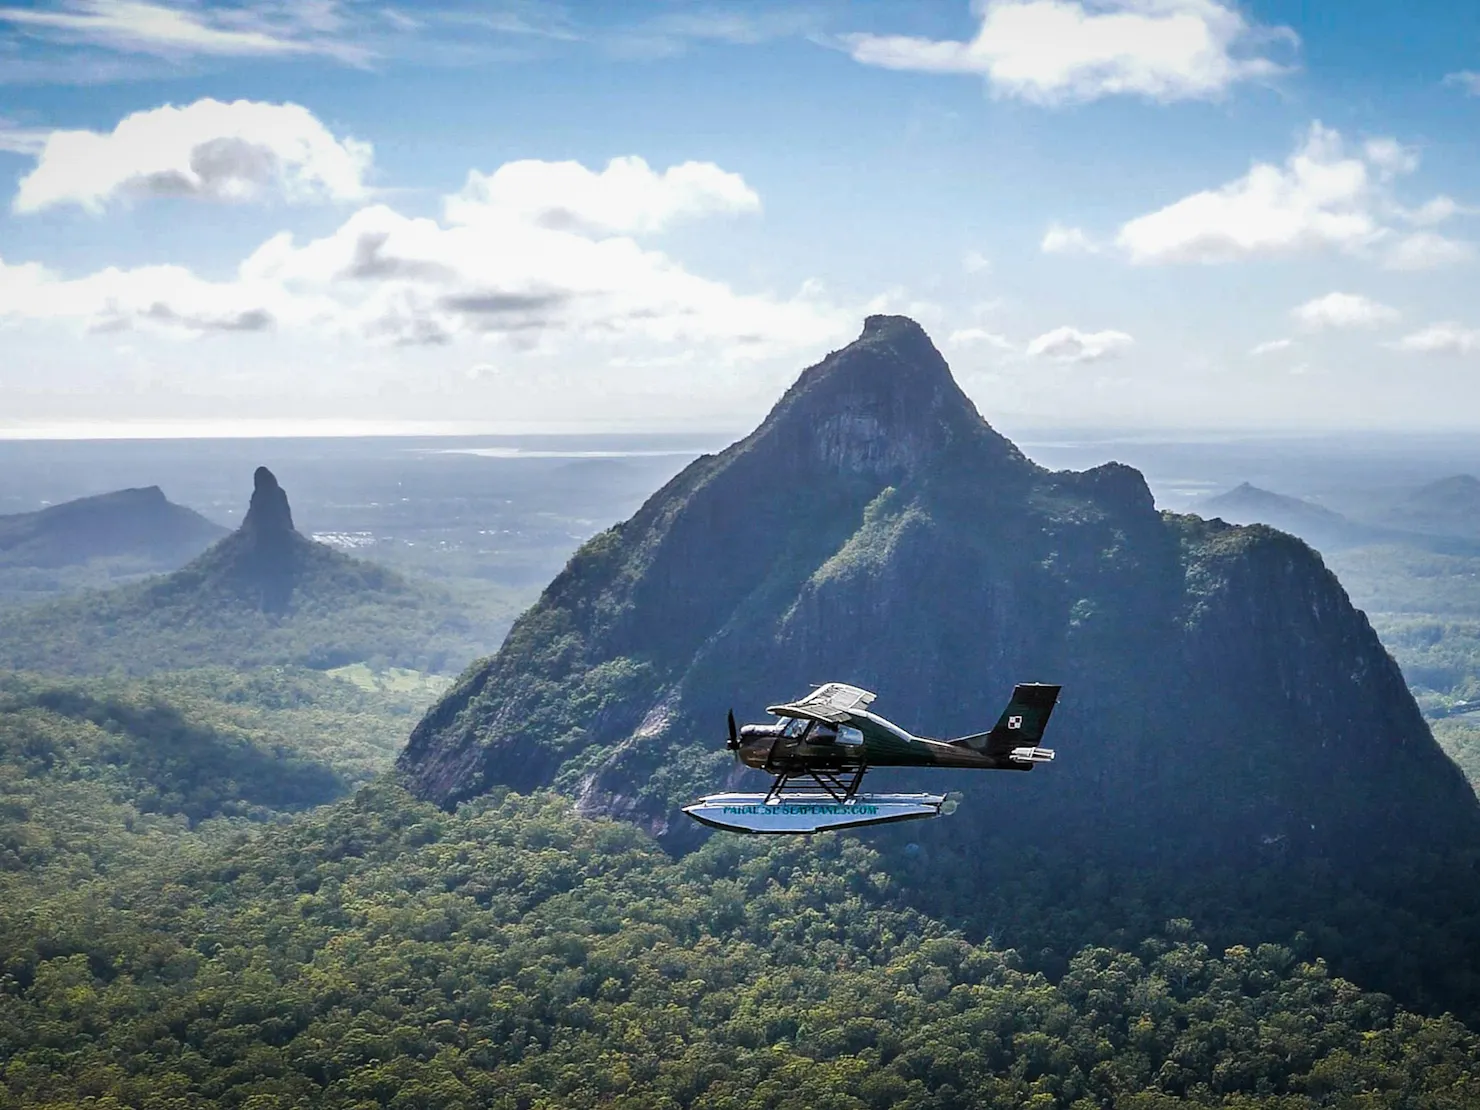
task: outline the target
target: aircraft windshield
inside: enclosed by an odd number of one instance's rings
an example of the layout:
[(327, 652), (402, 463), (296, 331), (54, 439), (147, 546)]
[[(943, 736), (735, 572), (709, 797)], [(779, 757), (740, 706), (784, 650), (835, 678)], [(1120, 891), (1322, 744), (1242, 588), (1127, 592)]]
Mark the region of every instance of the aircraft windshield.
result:
[(801, 735), (805, 729), (808, 723), (805, 719), (799, 718), (788, 718), (783, 728), (782, 736), (788, 738), (795, 738)]

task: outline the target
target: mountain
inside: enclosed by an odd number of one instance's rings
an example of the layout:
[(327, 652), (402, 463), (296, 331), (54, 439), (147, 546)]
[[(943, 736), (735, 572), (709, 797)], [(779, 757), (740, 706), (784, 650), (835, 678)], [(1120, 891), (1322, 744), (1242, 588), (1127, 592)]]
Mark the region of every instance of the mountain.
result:
[(805, 371), (753, 433), (721, 453), (697, 459), (625, 522), (588, 541), (511, 631), (499, 653), (469, 669), (414, 730), (397, 768), (411, 791), (446, 807), (504, 785), (523, 791), (550, 784), (575, 796), (584, 812), (626, 816), (680, 848), (700, 838), (676, 807), (721, 783), (762, 783), (735, 768), (721, 746), (726, 708), (754, 721), (764, 706), (834, 678), (878, 691), (877, 712), (926, 735), (959, 735), (989, 726), (1016, 680), (1061, 682), (1065, 692), (1049, 738), (1061, 759), (1031, 775), (872, 773), (868, 785), (960, 790), (964, 800), (954, 816), (897, 833), (936, 863), (913, 870), (970, 890), (1009, 880), (1023, 845), (1048, 846), (1066, 858), (1259, 865), (1277, 856), (1367, 866), (1422, 845), (1427, 852), (1478, 842), (1480, 811), (1461, 775), (1435, 744), (1394, 663), (1319, 557), (1301, 541), (1273, 530), (1158, 513), (1141, 474), (1113, 461), (1083, 473), (1045, 471), (982, 420), (923, 331), (907, 318), (870, 316), (859, 340)]
[(0, 567), (32, 567), (53, 568), (86, 562), (91, 559), (124, 556), (142, 560), (158, 569), (175, 569), (228, 531), (188, 508), (170, 502), (157, 485), (145, 488), (126, 489), (73, 500), (32, 512), (0, 516)]
[(268, 468), (257, 468), (249, 508), (240, 527), (176, 572), (136, 584), (0, 613), (0, 666), (64, 673), (119, 671), (134, 674), (215, 664), (250, 666), (288, 663), (323, 668), (363, 661), (442, 671), (497, 643), (501, 628), (448, 589), (408, 579), (382, 566), (356, 559), (302, 536), (294, 527), (288, 497)]
[(1480, 539), (1480, 479), (1462, 474), (1441, 479), (1412, 491), (1390, 507), (1383, 516), (1383, 524), (1427, 534)]
[(1209, 518), (1218, 518), (1233, 524), (1264, 524), (1299, 537), (1318, 549), (1332, 550), (1376, 542), (1388, 537), (1381, 530), (1360, 524), (1316, 503), (1262, 489), (1245, 482), (1227, 492), (1201, 500), (1192, 507), (1195, 514)]

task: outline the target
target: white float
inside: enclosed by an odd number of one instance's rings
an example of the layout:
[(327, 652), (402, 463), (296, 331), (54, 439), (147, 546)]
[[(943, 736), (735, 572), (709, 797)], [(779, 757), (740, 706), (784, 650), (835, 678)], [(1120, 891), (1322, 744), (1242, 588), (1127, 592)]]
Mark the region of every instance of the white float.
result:
[(729, 831), (772, 834), (806, 834), (900, 821), (932, 818), (940, 815), (945, 796), (929, 794), (861, 794), (842, 802), (825, 792), (790, 792), (777, 796), (755, 793), (727, 793), (707, 796), (685, 807), (683, 812), (705, 825)]

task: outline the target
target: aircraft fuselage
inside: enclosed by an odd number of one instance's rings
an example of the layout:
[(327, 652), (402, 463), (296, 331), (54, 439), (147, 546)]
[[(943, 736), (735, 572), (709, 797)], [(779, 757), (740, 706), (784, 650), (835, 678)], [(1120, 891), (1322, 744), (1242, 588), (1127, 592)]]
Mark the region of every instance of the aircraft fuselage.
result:
[(777, 773), (815, 769), (846, 770), (861, 767), (904, 766), (930, 766), (990, 769), (1000, 764), (968, 746), (915, 736), (876, 714), (854, 712), (846, 724), (834, 725), (828, 722), (791, 717), (769, 725), (746, 725), (740, 730), (738, 754), (741, 761), (752, 768)]

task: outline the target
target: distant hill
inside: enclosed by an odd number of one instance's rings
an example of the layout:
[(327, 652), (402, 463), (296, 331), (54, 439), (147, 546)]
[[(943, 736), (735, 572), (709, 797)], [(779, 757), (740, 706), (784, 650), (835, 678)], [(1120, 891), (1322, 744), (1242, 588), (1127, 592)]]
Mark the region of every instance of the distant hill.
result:
[(1480, 540), (1480, 479), (1462, 474), (1445, 478), (1423, 486), (1404, 496), (1390, 507), (1382, 517), (1382, 523), (1416, 532)]
[(1381, 530), (1360, 524), (1316, 503), (1263, 489), (1245, 482), (1227, 492), (1201, 500), (1192, 506), (1192, 511), (1206, 518), (1216, 518), (1240, 525), (1264, 524), (1299, 537), (1319, 549), (1333, 549), (1377, 542), (1390, 537)]
[(289, 663), (325, 668), (361, 661), (426, 670), (459, 669), (468, 657), (495, 646), (503, 630), (501, 623), (444, 587), (412, 581), (384, 567), (348, 556), (296, 532), (287, 497), (270, 470), (257, 468), (249, 509), (240, 527), (177, 572), (135, 584), (0, 614), (0, 665), (47, 672), (82, 673), (117, 671), (134, 674), (212, 664), (239, 666)]
[(54, 568), (78, 564), (95, 558), (126, 557), (145, 561), (156, 569), (175, 569), (229, 531), (190, 509), (170, 502), (158, 486), (125, 489), (69, 501), (32, 512), (0, 516), (0, 567)]

